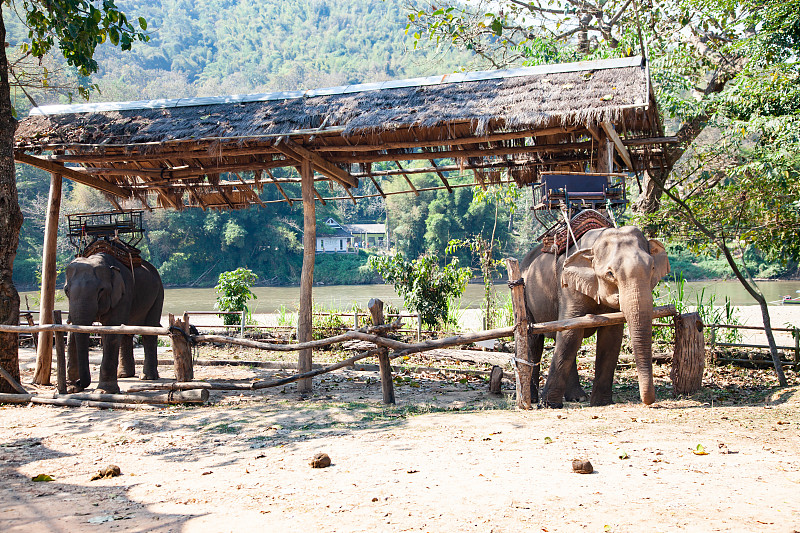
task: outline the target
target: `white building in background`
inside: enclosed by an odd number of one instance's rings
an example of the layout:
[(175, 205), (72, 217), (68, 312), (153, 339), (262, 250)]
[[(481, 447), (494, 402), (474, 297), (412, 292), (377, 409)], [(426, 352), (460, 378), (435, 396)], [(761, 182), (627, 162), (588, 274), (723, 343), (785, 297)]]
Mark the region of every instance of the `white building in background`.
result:
[(318, 228), (316, 240), (316, 253), (355, 253), (359, 249), (388, 249), (389, 241), (387, 237), (385, 224), (355, 224), (343, 225), (331, 217), (325, 221), (326, 228)]

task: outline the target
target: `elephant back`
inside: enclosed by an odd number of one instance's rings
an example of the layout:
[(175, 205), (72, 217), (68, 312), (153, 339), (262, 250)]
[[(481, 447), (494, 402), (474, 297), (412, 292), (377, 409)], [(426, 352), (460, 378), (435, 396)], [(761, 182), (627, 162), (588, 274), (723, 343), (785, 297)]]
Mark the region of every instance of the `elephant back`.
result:
[(140, 252), (137, 248), (118, 241), (110, 241), (103, 239), (98, 239), (84, 249), (80, 256), (85, 257), (89, 257), (96, 254), (105, 253), (116, 259), (122, 264), (132, 271), (142, 265), (142, 260)]

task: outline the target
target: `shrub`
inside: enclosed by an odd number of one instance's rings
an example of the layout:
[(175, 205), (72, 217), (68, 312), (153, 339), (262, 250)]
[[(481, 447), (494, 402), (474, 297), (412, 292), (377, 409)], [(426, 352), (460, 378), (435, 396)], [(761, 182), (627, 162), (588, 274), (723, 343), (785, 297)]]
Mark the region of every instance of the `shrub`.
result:
[[(257, 277), (251, 270), (241, 267), (233, 271), (224, 272), (219, 275), (218, 282), (214, 289), (218, 295), (215, 307), (222, 311), (246, 311), (249, 316), (250, 312), (246, 304), (248, 300), (257, 298), (250, 288), (257, 279)], [(241, 319), (235, 315), (222, 315), (225, 325), (237, 325)]]

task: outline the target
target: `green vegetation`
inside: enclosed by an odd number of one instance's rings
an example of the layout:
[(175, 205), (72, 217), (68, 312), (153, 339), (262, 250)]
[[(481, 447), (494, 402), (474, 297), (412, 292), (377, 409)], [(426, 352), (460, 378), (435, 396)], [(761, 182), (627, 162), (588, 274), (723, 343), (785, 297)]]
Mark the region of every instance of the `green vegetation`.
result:
[[(218, 295), (215, 307), (221, 311), (233, 311), (237, 312), (246, 311), (248, 315), (250, 314), (247, 304), (248, 300), (257, 298), (250, 288), (257, 278), (251, 270), (241, 267), (233, 271), (224, 272), (219, 275), (218, 282), (215, 288)], [(237, 315), (223, 314), (224, 325), (235, 325), (239, 323)]]
[(393, 284), (397, 293), (403, 298), (405, 306), (408, 310), (419, 313), (423, 323), (431, 327), (446, 325), (453, 316), (450, 311), (453, 300), (460, 298), (472, 273), (469, 268), (460, 268), (458, 258), (452, 258), (450, 263), (440, 268), (436, 259), (429, 255), (422, 256), (412, 261), (406, 260), (402, 254), (398, 253), (393, 256), (372, 256), (368, 263), (369, 267), (379, 272), (386, 282)]

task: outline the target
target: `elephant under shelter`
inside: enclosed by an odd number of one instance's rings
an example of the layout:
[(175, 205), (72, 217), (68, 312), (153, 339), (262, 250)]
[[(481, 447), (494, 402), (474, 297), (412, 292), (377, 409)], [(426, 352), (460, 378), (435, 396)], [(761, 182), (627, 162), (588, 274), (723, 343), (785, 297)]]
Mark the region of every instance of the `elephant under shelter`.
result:
[[(52, 173), (45, 233), (40, 314), (42, 325), (51, 324), (55, 286), (55, 249), (63, 177), (99, 189), (123, 212), (138, 203), (146, 209), (240, 209), (272, 202), (302, 203), (304, 216), (303, 257), (298, 335), (301, 344), (311, 340), (312, 292), (316, 229), (315, 204), (386, 195), (377, 179), (397, 175), (409, 188), (394, 193), (420, 194), (413, 177), (421, 173), (435, 173), (443, 184), (434, 188), (451, 192), (456, 188), (495, 185), (525, 187), (540, 181), (543, 172), (602, 172), (656, 173), (669, 166), (669, 149), (678, 139), (664, 135), (646, 61), (643, 57), (626, 58), (465, 73), (319, 89), (248, 95), (38, 107), (20, 122), (15, 135), (15, 159)], [(52, 335), (40, 334), (36, 384), (50, 383)], [(298, 373), (308, 373), (312, 367), (312, 348), (302, 348), (298, 357)], [(257, 194), (266, 186), (275, 188), (281, 198), (266, 200)], [(302, 379), (297, 386), (301, 392), (311, 391), (311, 379)], [(378, 192), (372, 193), (359, 188), (361, 182), (373, 182)], [(272, 169), (287, 168), (291, 174), (277, 176)], [(463, 183), (464, 172), (472, 173), (473, 182)], [(387, 163), (383, 169), (373, 169), (375, 163)]]

